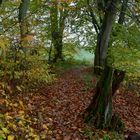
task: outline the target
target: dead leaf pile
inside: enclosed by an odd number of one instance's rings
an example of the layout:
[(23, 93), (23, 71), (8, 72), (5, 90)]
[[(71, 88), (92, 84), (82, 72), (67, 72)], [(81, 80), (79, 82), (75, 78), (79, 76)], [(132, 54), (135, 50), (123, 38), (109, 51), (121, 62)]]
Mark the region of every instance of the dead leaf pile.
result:
[[(89, 84), (93, 84), (93, 88), (88, 88), (88, 90), (84, 89), (85, 84), (83, 80), (84, 75), (88, 73), (92, 73), (91, 69), (83, 68), (72, 68), (72, 69), (65, 71), (55, 82), (50, 85), (40, 87), (37, 92), (22, 94), (15, 95), (11, 100), (13, 100), (14, 104), (11, 104), (11, 109), (6, 111), (2, 105), (4, 101), (1, 98), (1, 111), (5, 113), (8, 112), (13, 118), (16, 117), (11, 114), (16, 114), (18, 118), (22, 119), (23, 115), (23, 123), (25, 124), (30, 126), (30, 133), (32, 134), (42, 136), (40, 137), (35, 137), (39, 139), (52, 140), (86, 140), (87, 138), (84, 132), (87, 126), (84, 122), (83, 117), (82, 119), (82, 114), (86, 108), (89, 104), (95, 91), (95, 84), (97, 80), (95, 76)], [(140, 133), (140, 98), (135, 96), (135, 94), (131, 93), (124, 94), (124, 92), (120, 90), (115, 96), (113, 101), (114, 111), (118, 113), (121, 117), (125, 125), (125, 131), (128, 131)], [(20, 112), (15, 108), (20, 108)], [(8, 137), (13, 137), (14, 133), (11, 135)], [(29, 124), (26, 124), (28, 122), (25, 120), (29, 120)], [(32, 132), (35, 131), (35, 133)], [(15, 120), (18, 121), (20, 120)]]

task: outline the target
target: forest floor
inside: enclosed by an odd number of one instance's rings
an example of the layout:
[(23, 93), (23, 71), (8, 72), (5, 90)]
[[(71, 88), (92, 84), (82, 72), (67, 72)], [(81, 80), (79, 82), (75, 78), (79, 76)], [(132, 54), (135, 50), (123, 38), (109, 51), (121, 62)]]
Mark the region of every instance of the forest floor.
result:
[[(95, 91), (95, 87), (97, 79), (92, 73), (92, 69), (85, 67), (77, 67), (66, 70), (59, 75), (57, 80), (51, 84), (46, 86), (42, 86), (38, 91), (24, 94), (19, 94), (13, 97), (13, 101), (15, 102), (19, 101), (20, 114), (21, 114), (25, 114), (24, 118), (31, 118), (28, 120), (36, 122), (30, 125), (39, 133), (42, 134), (42, 139), (51, 140), (81, 140), (92, 139), (91, 137), (96, 133), (100, 136), (104, 136), (105, 131), (98, 131), (97, 129), (95, 133), (91, 131), (87, 124), (85, 124), (83, 119), (82, 114), (86, 108), (89, 104)], [(121, 89), (119, 89), (116, 95), (113, 100), (113, 105), (114, 111), (118, 113), (121, 117), (125, 125), (125, 132), (136, 132), (140, 134), (140, 97), (137, 97), (134, 93), (125, 92)], [(16, 112), (17, 105), (15, 103), (15, 107), (14, 107), (7, 111), (9, 116)], [(45, 130), (45, 133), (41, 132)], [(21, 115), (21, 119), (23, 116)]]

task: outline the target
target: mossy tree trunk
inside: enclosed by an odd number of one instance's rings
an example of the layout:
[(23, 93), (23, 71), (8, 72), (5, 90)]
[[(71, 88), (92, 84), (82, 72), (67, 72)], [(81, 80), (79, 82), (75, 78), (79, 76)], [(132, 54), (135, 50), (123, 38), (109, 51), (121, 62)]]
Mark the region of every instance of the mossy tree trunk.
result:
[(105, 12), (103, 22), (99, 33), (97, 39), (97, 44), (95, 54), (95, 67), (94, 69), (96, 74), (101, 74), (100, 80), (98, 82), (96, 87), (96, 91), (95, 95), (92, 100), (91, 103), (86, 110), (84, 116), (85, 114), (85, 121), (93, 124), (98, 128), (109, 128), (112, 120), (112, 97), (115, 92), (119, 86), (123, 78), (124, 78), (122, 73), (115, 73), (119, 71), (118, 70), (114, 70), (111, 66), (108, 66), (107, 61), (107, 52), (109, 44), (109, 40), (112, 29), (113, 22), (115, 18), (116, 14), (117, 1), (115, 0), (111, 0), (113, 1), (109, 1), (109, 2), (105, 8)]
[(63, 52), (62, 54), (63, 46), (63, 33), (65, 25), (66, 11), (62, 6), (61, 10), (60, 7), (58, 6), (60, 6), (57, 0), (56, 0), (53, 2), (53, 6), (50, 8), (50, 12), (51, 28), (51, 34), (52, 42), (54, 49), (54, 57), (53, 62), (57, 62), (58, 58), (60, 60), (63, 60)]
[(89, 106), (86, 110), (85, 118), (87, 123), (88, 122), (92, 123), (98, 128), (102, 128), (107, 127), (110, 123), (112, 116), (112, 86), (113, 76), (114, 70), (110, 67), (106, 66), (101, 77), (99, 82), (98, 83), (96, 87), (96, 93), (92, 100), (91, 104)]
[(87, 109), (86, 110), (84, 116), (85, 114), (85, 122), (92, 124), (94, 124), (94, 126), (101, 129), (104, 128), (110, 128), (113, 123), (115, 122), (112, 122), (112, 97), (115, 93), (118, 88), (119, 88), (120, 84), (124, 78), (125, 74), (126, 73), (118, 70), (115, 70), (109, 66), (106, 65), (101, 77), (97, 84), (96, 89), (96, 93)]
[(19, 8), (19, 14), (18, 18), (20, 26), (20, 30), (21, 40), (21, 45), (23, 40), (23, 39), (28, 33), (28, 29), (26, 16), (30, 1), (31, 0), (21, 0), (21, 2)]

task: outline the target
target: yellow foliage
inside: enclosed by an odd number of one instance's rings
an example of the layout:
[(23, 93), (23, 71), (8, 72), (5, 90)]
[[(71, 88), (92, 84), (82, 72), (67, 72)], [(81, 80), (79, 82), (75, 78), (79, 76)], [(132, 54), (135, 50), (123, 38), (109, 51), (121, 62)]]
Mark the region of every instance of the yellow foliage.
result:
[(2, 128), (2, 130), (5, 134), (9, 134), (9, 130), (6, 128)]
[(24, 110), (24, 106), (22, 101), (19, 101), (19, 103), (23, 110)]
[(6, 49), (5, 48), (9, 43), (7, 39), (6, 38), (2, 38), (1, 36), (0, 41), (0, 46), (2, 49)]
[(12, 135), (10, 135), (6, 138), (9, 140), (14, 140), (14, 136)]
[(4, 42), (0, 39), (0, 46), (1, 48), (5, 48), (5, 46)]

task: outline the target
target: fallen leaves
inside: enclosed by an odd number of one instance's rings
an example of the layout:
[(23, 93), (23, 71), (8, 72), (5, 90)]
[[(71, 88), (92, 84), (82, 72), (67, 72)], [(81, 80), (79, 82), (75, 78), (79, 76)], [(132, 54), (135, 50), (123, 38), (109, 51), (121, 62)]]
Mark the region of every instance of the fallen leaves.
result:
[(127, 133), (132, 132), (136, 132), (140, 134), (140, 117), (139, 119), (140, 113), (140, 97), (136, 97), (138, 96), (134, 93), (130, 92), (125, 93), (124, 89), (123, 91), (122, 89), (121, 92), (117, 93), (115, 97), (114, 98), (114, 112), (117, 112), (121, 117), (121, 118), (125, 125), (125, 132)]
[[(58, 80), (51, 84), (40, 88), (37, 92), (30, 93), (26, 93), (24, 96), (20, 94), (16, 95), (10, 99), (6, 99), (0, 98), (1, 103), (0, 105), (6, 104), (7, 112), (0, 116), (0, 118), (4, 118), (6, 125), (2, 125), (0, 133), (5, 139), (12, 140), (20, 136), (26, 139), (45, 140), (85, 140), (89, 138), (85, 134), (85, 129), (87, 125), (85, 124), (83, 119), (81, 115), (89, 104), (94, 92), (94, 85), (96, 82), (97, 78), (95, 77), (87, 81), (86, 86), (88, 86), (88, 82), (90, 87), (83, 90), (85, 85), (84, 80), (84, 75), (93, 72), (88, 69), (82, 68), (77, 68), (75, 69), (71, 69), (63, 73), (58, 79)], [(134, 95), (135, 94), (124, 95), (122, 91), (118, 90), (115, 98), (114, 99), (114, 111), (120, 114), (126, 126), (126, 131), (128, 130), (135, 131), (140, 133), (140, 107), (139, 98)], [(99, 137), (103, 137), (103, 135), (107, 132), (103, 131), (98, 131), (97, 133)], [(91, 131), (95, 133), (95, 130)], [(91, 86), (92, 83), (93, 89)]]

